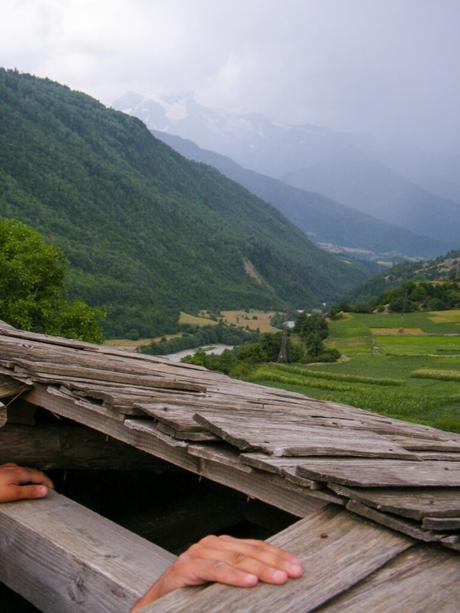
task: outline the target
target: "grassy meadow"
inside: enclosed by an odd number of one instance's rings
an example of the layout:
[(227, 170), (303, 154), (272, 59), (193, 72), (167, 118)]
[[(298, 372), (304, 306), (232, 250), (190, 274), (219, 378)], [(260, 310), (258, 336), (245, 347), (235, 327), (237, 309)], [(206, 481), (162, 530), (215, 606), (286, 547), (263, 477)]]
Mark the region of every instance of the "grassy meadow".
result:
[(251, 377), (251, 381), (300, 392), (312, 397), (337, 401), (405, 420), (422, 423), (447, 430), (460, 432), (460, 310), (430, 313), (390, 314), (347, 314), (345, 318), (330, 322), (331, 333), (327, 344), (336, 348), (345, 356), (340, 362), (328, 364), (292, 365), (267, 364), (259, 367)]

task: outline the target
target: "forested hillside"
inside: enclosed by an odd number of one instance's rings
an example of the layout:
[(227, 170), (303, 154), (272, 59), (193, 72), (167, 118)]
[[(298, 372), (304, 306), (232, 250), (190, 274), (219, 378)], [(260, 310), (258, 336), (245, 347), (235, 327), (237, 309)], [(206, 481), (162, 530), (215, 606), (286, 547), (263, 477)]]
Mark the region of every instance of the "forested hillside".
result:
[(426, 258), (435, 256), (446, 251), (449, 246), (426, 236), (420, 236), (404, 228), (387, 223), (315, 192), (299, 189), (273, 178), (244, 168), (228, 157), (199, 147), (191, 141), (166, 132), (154, 131), (155, 135), (183, 155), (191, 159), (209, 164), (256, 195), (274, 206), (293, 223), (301, 229), (316, 243), (327, 244), (328, 248), (346, 252), (351, 252), (357, 257), (365, 259), (408, 257)]
[[(388, 271), (380, 273), (367, 281), (360, 287), (349, 295), (350, 301), (357, 302), (374, 301), (384, 294), (386, 291), (397, 288), (410, 281), (424, 281), (438, 283), (442, 281), (460, 283), (460, 250), (454, 250), (443, 256), (424, 262), (405, 262), (395, 265)], [(434, 310), (440, 306), (432, 308)]]
[(288, 305), (307, 307), (334, 300), (364, 280), (368, 272), (356, 262), (340, 260), (316, 247), (275, 209), (208, 166), (189, 161), (155, 138), (139, 120), (105, 107), (92, 98), (51, 81), (0, 69), (0, 216), (18, 218), (34, 227), (63, 248), (72, 266), (68, 292), (71, 297), (82, 297), (91, 304), (104, 307), (108, 313), (106, 331), (107, 335), (163, 333), (174, 326), (179, 309), (260, 307), (273, 308)]

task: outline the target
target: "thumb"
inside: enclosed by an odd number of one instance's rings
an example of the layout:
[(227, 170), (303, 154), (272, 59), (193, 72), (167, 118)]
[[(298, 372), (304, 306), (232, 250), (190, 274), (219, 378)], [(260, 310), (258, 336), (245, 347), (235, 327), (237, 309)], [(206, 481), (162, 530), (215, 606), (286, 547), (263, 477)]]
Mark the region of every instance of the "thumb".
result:
[(36, 499), (45, 497), (48, 493), (48, 487), (41, 485), (28, 485), (24, 486), (16, 486), (14, 494), (15, 494), (15, 499)]

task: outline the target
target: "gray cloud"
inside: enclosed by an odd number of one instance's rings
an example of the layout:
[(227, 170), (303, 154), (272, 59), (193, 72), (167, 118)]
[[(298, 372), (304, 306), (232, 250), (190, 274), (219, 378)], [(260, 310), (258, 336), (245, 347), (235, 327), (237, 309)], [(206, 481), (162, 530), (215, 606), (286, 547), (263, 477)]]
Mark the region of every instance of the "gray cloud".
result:
[(326, 125), (337, 129), (369, 132), (391, 139), (397, 137), (425, 147), (458, 151), (457, 136), (460, 132), (460, 88), (458, 62), (460, 47), (460, 2), (456, 0), (3, 0), (0, 27), (0, 64), (52, 78), (89, 93), (108, 103), (129, 89), (142, 93), (193, 90), (204, 103), (217, 106), (231, 106), (263, 113), (278, 121)]

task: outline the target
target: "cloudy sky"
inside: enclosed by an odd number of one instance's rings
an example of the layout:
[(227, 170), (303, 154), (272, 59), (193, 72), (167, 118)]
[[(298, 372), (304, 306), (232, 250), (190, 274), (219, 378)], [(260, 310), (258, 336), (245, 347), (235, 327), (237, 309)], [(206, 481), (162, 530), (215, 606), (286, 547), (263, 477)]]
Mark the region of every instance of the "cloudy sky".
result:
[(244, 109), (263, 113), (275, 120), (293, 123), (307, 122), (344, 130), (369, 132), (392, 139), (398, 137), (423, 147), (457, 151), (460, 131), (460, 0), (2, 0), (0, 6), (0, 65), (51, 78), (86, 92), (108, 104), (127, 91), (168, 93), (186, 90), (193, 91), (201, 101), (212, 106)]

